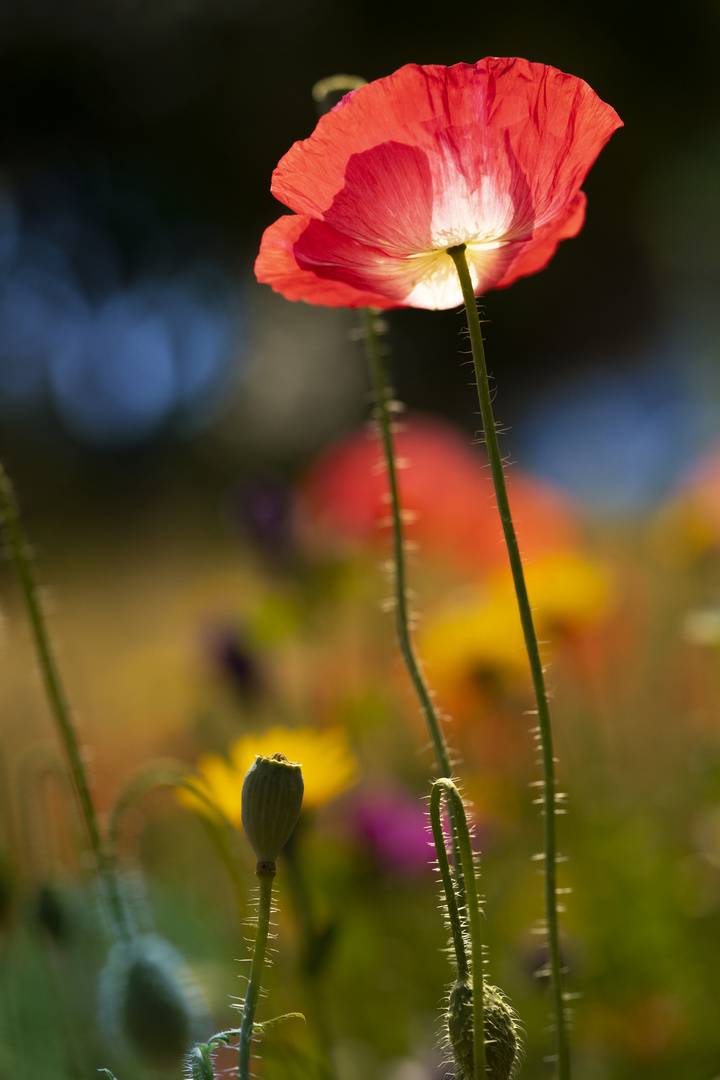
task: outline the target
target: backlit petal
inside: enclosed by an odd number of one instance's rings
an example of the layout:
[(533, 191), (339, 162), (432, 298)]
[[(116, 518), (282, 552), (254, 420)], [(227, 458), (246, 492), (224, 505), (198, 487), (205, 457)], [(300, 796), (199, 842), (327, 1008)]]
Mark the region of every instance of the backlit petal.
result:
[[(505, 285), (546, 265), (561, 240), (580, 231), (585, 210), (580, 186), (604, 143), (621, 123), (613, 109), (601, 101), (585, 82), (548, 66), (514, 58), (488, 58), (474, 65), (459, 64), (452, 67), (407, 65), (392, 75), (361, 87), (320, 120), (311, 137), (294, 145), (275, 170), (272, 188), (276, 196), (305, 218), (307, 227), (293, 245), (277, 246), (278, 233), (266, 233), (259, 263), (262, 279), (287, 296), (335, 306), (359, 306), (364, 292), (383, 296), (373, 306), (451, 307), (461, 303), (445, 253), (449, 246), (466, 243), (476, 292)], [(339, 284), (337, 291), (328, 287), (330, 278)]]
[[(397, 301), (372, 290), (366, 280), (357, 287), (343, 278), (343, 268), (335, 262), (330, 262), (332, 249), (318, 255), (315, 266), (309, 257), (300, 264), (295, 253), (296, 244), (310, 224), (320, 225), (306, 214), (281, 217), (265, 231), (255, 266), (255, 275), (259, 282), (268, 284), (288, 299), (294, 301), (302, 300), (323, 306), (356, 308), (367, 307), (385, 308), (398, 306)], [(355, 273), (355, 279), (360, 281), (360, 273)]]
[(567, 207), (563, 215), (559, 215), (546, 225), (534, 230), (532, 237), (528, 240), (511, 242), (506, 252), (507, 264), (502, 276), (497, 278), (491, 286), (482, 287), (475, 292), (484, 292), (486, 287), (500, 288), (505, 287), (521, 277), (535, 273), (543, 269), (555, 253), (560, 242), (565, 239), (573, 237), (580, 231), (584, 222), (586, 198), (583, 192), (578, 192), (574, 199)]
[[(369, 306), (381, 309), (406, 306), (436, 309), (458, 307), (462, 302), (462, 295), (453, 262), (445, 250), (431, 251), (405, 258), (390, 254), (353, 239), (331, 227), (306, 215), (282, 217), (265, 231), (255, 266), (257, 281), (270, 284), (287, 298), (326, 306), (355, 308)], [(468, 254), (474, 284), (496, 278), (507, 265), (508, 257), (494, 243), (485, 250), (479, 245)]]

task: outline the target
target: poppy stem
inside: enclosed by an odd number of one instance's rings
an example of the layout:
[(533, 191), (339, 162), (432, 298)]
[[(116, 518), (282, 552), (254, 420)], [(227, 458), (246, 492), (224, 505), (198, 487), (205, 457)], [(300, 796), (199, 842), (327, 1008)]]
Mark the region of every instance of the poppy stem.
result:
[(54, 657), (33, 571), (27, 543), (21, 523), (13, 487), (4, 469), (0, 464), (0, 522), (8, 544), (31, 627), (34, 646), (50, 708), (63, 744), (72, 780), (95, 864), (102, 900), (106, 907), (110, 926), (119, 937), (129, 939), (131, 932), (123, 900), (118, 884), (115, 865), (103, 843), (78, 740), (73, 723), (70, 710)]
[(444, 779), (434, 782), (431, 792), (430, 803), (430, 819), (434, 844), (437, 854), (438, 867), (445, 894), (447, 913), (455, 954), (457, 979), (467, 980), (471, 974), (465, 944), (465, 924), (461, 916), (447, 852), (440, 813), (440, 801), (444, 784), (452, 783)]
[(432, 744), (440, 777), (451, 777), (453, 772), (446, 743), (429, 689), (422, 674), (410, 635), (404, 533), (397, 475), (398, 470), (394, 449), (391, 413), (397, 410), (397, 403), (392, 401), (376, 325), (376, 313), (371, 309), (365, 309), (365, 337), (368, 357), (377, 405), (377, 412), (390, 490), (393, 536), (395, 612), (397, 635), (402, 655), (420, 704)]
[(476, 299), (465, 252), (465, 244), (447, 249), (458, 273), (467, 315), (484, 434), (498, 507), (504, 533), (531, 672), (536, 702), (538, 731), (542, 763), (543, 793), (542, 797), (545, 899), (545, 917), (555, 1033), (558, 1080), (570, 1080), (569, 1045), (563, 988), (563, 971), (559, 940), (556, 870), (558, 859), (555, 824), (556, 808), (556, 793), (552, 736), (548, 699), (543, 668), (526, 585), (521, 557), (509, 504), (502, 460), (492, 406), (482, 334)]
[(430, 805), (431, 825), (447, 902), (457, 962), (457, 979), (462, 982), (468, 978), (468, 968), (462, 928), (448, 864), (440, 815), (440, 801), (443, 794), (449, 809), (453, 809), (458, 825), (458, 839), (466, 892), (466, 917), (471, 949), (471, 970), (473, 997), (473, 1080), (485, 1080), (486, 1072), (482, 923), (475, 864), (467, 819), (461, 796), (456, 786), (451, 780), (444, 778), (435, 781), (431, 793)]
[[(370, 308), (364, 310), (366, 350), (376, 399), (376, 407), (388, 476), (393, 530), (394, 594), (396, 629), (400, 650), (423, 714), (435, 756), (438, 775), (442, 778), (452, 778), (453, 769), (438, 715), (432, 701), (431, 693), (422, 673), (410, 635), (404, 533), (397, 474), (398, 470), (394, 449), (392, 413), (400, 407), (392, 399), (376, 323), (376, 313)], [(449, 807), (452, 841), (453, 869), (460, 909), (464, 907), (466, 893), (458, 837), (459, 824), (455, 807), (451, 800)]]
[(238, 1080), (250, 1080), (250, 1066), (251, 1044), (254, 1031), (254, 1018), (260, 991), (260, 982), (267, 948), (272, 900), (272, 888), (276, 870), (266, 868), (268, 864), (263, 864), (262, 870), (259, 863), (257, 873), (259, 885), (258, 913), (256, 935), (251, 963), (250, 975), (246, 993), (242, 1008), (242, 1017), (239, 1036)]

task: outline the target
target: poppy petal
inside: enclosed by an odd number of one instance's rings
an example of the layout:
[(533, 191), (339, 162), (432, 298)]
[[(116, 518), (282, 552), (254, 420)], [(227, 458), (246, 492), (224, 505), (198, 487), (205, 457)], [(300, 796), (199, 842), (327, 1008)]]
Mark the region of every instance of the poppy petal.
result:
[[(274, 172), (272, 190), (282, 202), (317, 223), (285, 247), (286, 273), (297, 285), (297, 267), (315, 276), (303, 278), (303, 299), (340, 306), (347, 289), (330, 290), (326, 283), (331, 277), (353, 289), (354, 307), (361, 293), (381, 294), (384, 301), (373, 306), (453, 307), (461, 302), (445, 249), (466, 243), (476, 292), (505, 285), (546, 265), (561, 240), (580, 231), (585, 211), (580, 186), (604, 143), (621, 123), (614, 110), (599, 99), (585, 82), (550, 67), (516, 58), (487, 58), (474, 65), (458, 64), (452, 67), (407, 65), (392, 75), (361, 87), (321, 119), (313, 135), (291, 147)], [(274, 277), (262, 277), (283, 293), (281, 262), (276, 251)]]
[(304, 301), (322, 306), (355, 308), (364, 307), (386, 308), (398, 306), (395, 301), (368, 288), (367, 284), (357, 287), (341, 278), (338, 264), (328, 265), (329, 254), (317, 258), (317, 266), (309, 256), (301, 266), (294, 251), (299, 240), (311, 224), (322, 225), (307, 215), (285, 215), (265, 230), (254, 269), (257, 281), (271, 285), (274, 290), (292, 301)]
[[(555, 253), (560, 242), (577, 235), (584, 223), (586, 202), (586, 195), (582, 192), (578, 192), (574, 199), (567, 207), (565, 213), (534, 232), (532, 238), (526, 241), (509, 245), (507, 268), (489, 287), (502, 288), (511, 284), (520, 277), (531, 275), (543, 269)], [(477, 293), (485, 290), (481, 287)]]
[[(282, 217), (265, 231), (255, 266), (256, 280), (269, 284), (287, 298), (332, 307), (358, 307), (369, 306), (383, 309), (407, 306), (436, 309), (452, 308), (462, 305), (462, 294), (452, 259), (444, 250), (403, 258), (364, 244), (307, 215)], [(501, 259), (502, 270), (506, 267), (508, 258), (501, 250), (493, 248), (486, 252), (479, 249), (470, 253), (469, 259), (473, 281), (495, 279), (490, 268)]]

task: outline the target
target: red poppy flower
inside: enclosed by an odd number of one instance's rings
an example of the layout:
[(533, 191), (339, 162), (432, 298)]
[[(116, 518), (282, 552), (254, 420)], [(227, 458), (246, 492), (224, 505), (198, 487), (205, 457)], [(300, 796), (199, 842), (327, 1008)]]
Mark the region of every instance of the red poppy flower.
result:
[(273, 173), (272, 192), (297, 214), (282, 217), (265, 231), (255, 268), (256, 276), (289, 299), (336, 307), (396, 307), (453, 308), (463, 302), (449, 247), (465, 243), (476, 295), (544, 268), (562, 239), (576, 235), (584, 221), (585, 197), (579, 188), (602, 146), (622, 123), (613, 109), (601, 101), (585, 82), (551, 67), (515, 58), (487, 58), (474, 65), (458, 64), (451, 67), (408, 65), (347, 95), (337, 107), (322, 118), (310, 138), (294, 144)]

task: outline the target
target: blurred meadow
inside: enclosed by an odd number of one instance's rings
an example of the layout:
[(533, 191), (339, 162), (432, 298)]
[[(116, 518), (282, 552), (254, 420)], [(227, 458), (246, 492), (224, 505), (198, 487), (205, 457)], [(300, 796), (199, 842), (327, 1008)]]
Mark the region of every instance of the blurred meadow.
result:
[[(409, 62), (450, 64), (491, 55), (521, 55), (581, 76), (625, 121), (587, 180), (587, 224), (542, 273), (482, 298), (484, 329), (515, 512), (552, 695), (559, 782), (568, 802), (560, 827), (563, 945), (573, 1003), (573, 1057), (576, 1080), (717, 1080), (720, 1076), (720, 282), (720, 9), (708, 0), (690, 0), (669, 18), (641, 3), (458, 5), (446, 12), (426, 4), (200, 0), (0, 0), (0, 457), (16, 488), (55, 647), (102, 817), (153, 760), (195, 774), (239, 826), (239, 783), (254, 754), (281, 750), (306, 767), (306, 799), (298, 829), (278, 864), (277, 940), (260, 1019), (299, 1009), (307, 1015), (267, 1032), (254, 1071), (266, 1080), (426, 1080), (446, 1074), (437, 1038), (440, 1002), (451, 977), (425, 812), (433, 763), (388, 615), (390, 537), (357, 313), (293, 305), (254, 282), (252, 267), (262, 232), (282, 211), (268, 190), (280, 156), (315, 126), (312, 84), (339, 71), (376, 79)], [(484, 454), (460, 313), (401, 310), (387, 313), (385, 341), (397, 396), (409, 409), (398, 443), (411, 540), (418, 646), (460, 762), (481, 856), (489, 976), (506, 990), (526, 1029), (523, 1078), (550, 1078), (547, 989), (537, 929), (543, 910), (531, 687)], [(81, 829), (11, 562), (0, 564), (0, 1080), (74, 1080), (107, 1067), (121, 1080), (182, 1075), (173, 1053), (134, 1057), (115, 1029), (113, 970)], [(119, 822), (121, 870), (149, 948), (173, 945), (203, 992), (195, 1038), (236, 1025), (255, 861), (240, 831), (232, 875), (199, 803), (163, 784), (134, 798)], [(216, 1075), (236, 1058), (222, 1050)]]

